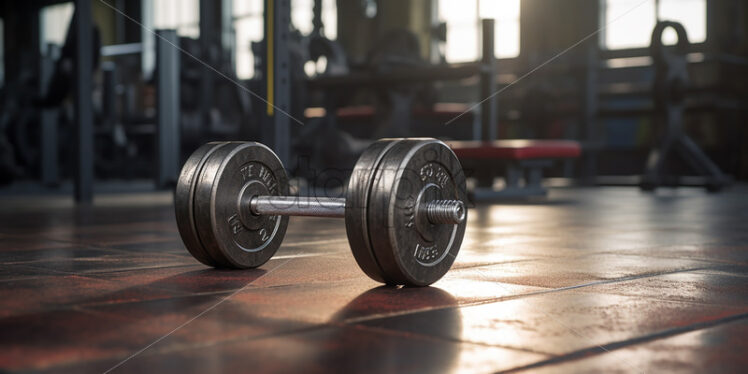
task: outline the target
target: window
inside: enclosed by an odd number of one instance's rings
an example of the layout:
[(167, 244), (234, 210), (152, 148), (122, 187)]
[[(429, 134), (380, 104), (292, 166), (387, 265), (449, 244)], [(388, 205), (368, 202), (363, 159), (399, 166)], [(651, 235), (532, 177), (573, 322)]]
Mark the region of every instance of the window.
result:
[[(255, 59), (251, 49), (251, 43), (261, 41), (264, 36), (264, 7), (263, 0), (233, 1), (233, 14), (236, 48), (235, 56), (237, 76), (241, 79), (248, 79), (255, 76)], [(296, 29), (305, 35), (310, 33), (313, 28), (312, 22), (313, 14), (313, 0), (291, 0), (291, 21)], [(337, 9), (335, 0), (323, 0), (322, 13), (323, 29), (325, 36), (331, 39), (335, 39), (337, 35)]]
[[(648, 47), (651, 42), (651, 34), (656, 22), (657, 12), (661, 20), (670, 20), (682, 23), (687, 31), (690, 43), (699, 43), (706, 40), (706, 0), (659, 0), (659, 9), (657, 9), (655, 0), (630, 0), (602, 0), (602, 25), (607, 25), (603, 30), (601, 39), (603, 47), (607, 49), (619, 49)], [(663, 35), (663, 43), (672, 44), (677, 40), (677, 36), (673, 30), (667, 29)]]
[(177, 29), (177, 35), (195, 38), (199, 38), (199, 0), (153, 0), (153, 25), (154, 29)]
[(439, 19), (447, 23), (447, 40), (444, 53), (447, 62), (460, 62), (475, 61), (480, 58), (480, 19), (491, 18), (495, 20), (495, 54), (497, 58), (511, 58), (519, 55), (520, 34), (520, 0), (439, 0)]
[[(311, 33), (313, 26), (312, 22), (313, 16), (313, 8), (314, 0), (292, 0), (291, 3), (292, 8), (291, 13), (291, 19), (295, 28), (305, 35)], [(337, 35), (337, 7), (336, 0), (322, 0), (322, 21), (324, 25), (323, 31), (325, 36), (330, 39), (336, 39)]]
[(4, 84), (4, 23), (3, 19), (0, 18), (0, 86), (1, 88)]
[(142, 33), (142, 38), (143, 52), (141, 56), (143, 73), (146, 78), (151, 78), (155, 67), (156, 61), (155, 51), (156, 41), (153, 31), (161, 29), (176, 29), (178, 35), (194, 38), (199, 38), (199, 0), (141, 0), (142, 12), (142, 22), (144, 26)]
[(69, 25), (74, 12), (74, 6), (72, 2), (69, 2), (43, 7), (40, 12), (40, 46), (41, 52), (46, 54), (48, 44), (55, 44), (60, 46), (64, 45)]
[(261, 41), (264, 35), (263, 0), (233, 1), (233, 21), (235, 33), (235, 52), (236, 74), (241, 79), (248, 79), (254, 76), (255, 68), (255, 60), (251, 50), (251, 43)]

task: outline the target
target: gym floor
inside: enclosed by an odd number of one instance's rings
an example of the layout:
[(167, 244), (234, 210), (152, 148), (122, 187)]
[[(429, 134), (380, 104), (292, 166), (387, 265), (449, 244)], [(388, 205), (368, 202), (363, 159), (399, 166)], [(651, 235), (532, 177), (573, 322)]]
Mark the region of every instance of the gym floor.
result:
[(185, 250), (177, 233), (170, 194), (105, 195), (97, 199), (94, 208), (75, 208), (67, 197), (2, 198), (0, 217), (0, 367), (9, 372), (217, 372), (494, 372), (498, 371), (579, 372), (743, 371), (748, 363), (748, 187), (739, 186), (717, 195), (694, 189), (663, 190), (652, 196), (631, 188), (553, 189), (548, 200), (539, 203), (482, 205), (471, 208), (466, 236), (454, 267), (442, 280), (427, 288), (391, 288), (379, 286), (360, 271), (349, 251), (342, 220), (292, 218), (287, 237), (276, 256), (260, 269), (241, 271), (212, 270), (196, 262)]

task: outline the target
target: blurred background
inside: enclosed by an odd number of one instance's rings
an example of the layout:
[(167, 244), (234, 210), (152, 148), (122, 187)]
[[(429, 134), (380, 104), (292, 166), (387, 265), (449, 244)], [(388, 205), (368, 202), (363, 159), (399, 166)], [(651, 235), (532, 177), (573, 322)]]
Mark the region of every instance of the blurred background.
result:
[[(699, 185), (715, 191), (733, 181), (748, 178), (746, 118), (748, 3), (738, 0), (353, 0), (86, 0), (72, 1), (28, 0), (0, 4), (0, 193), (72, 193), (78, 201), (89, 201), (95, 193), (166, 189), (174, 185), (183, 160), (200, 145), (211, 140), (256, 140), (273, 147), (299, 185), (341, 185), (359, 153), (377, 137), (429, 136), (449, 141), (475, 178), (474, 187), (511, 195), (525, 187), (544, 185), (630, 185), (649, 189), (662, 185)], [(499, 156), (497, 149), (544, 151), (541, 166), (516, 153)], [(558, 145), (578, 147), (579, 152), (563, 153)], [(517, 138), (531, 143), (506, 143)], [(526, 188), (519, 195), (535, 194)]]

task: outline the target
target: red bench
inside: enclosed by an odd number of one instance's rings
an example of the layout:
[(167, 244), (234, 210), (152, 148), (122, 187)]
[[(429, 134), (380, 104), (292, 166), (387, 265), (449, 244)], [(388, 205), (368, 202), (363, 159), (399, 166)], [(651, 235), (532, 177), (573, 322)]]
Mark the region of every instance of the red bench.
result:
[(505, 187), (500, 191), (491, 190), (488, 194), (478, 193), (482, 191), (475, 190), (476, 198), (486, 195), (485, 197), (508, 197), (543, 196), (547, 194), (547, 190), (542, 186), (543, 168), (551, 165), (554, 160), (577, 158), (581, 155), (581, 147), (579, 142), (566, 140), (500, 140), (491, 142), (471, 141), (451, 141), (447, 142), (461, 161), (470, 167), (475, 165), (477, 169), (489, 168), (489, 173), (484, 175), (483, 180), (492, 183), (495, 172), (491, 172), (494, 166), (490, 161), (498, 160), (503, 161), (501, 166), (505, 166)]
[[(432, 108), (424, 108), (420, 107), (414, 108), (412, 114), (414, 118), (423, 118), (440, 120), (444, 122), (448, 121), (454, 118), (465, 114), (469, 109), (469, 105), (454, 103), (435, 103)], [(367, 121), (373, 119), (376, 114), (376, 107), (368, 105), (360, 105), (358, 106), (350, 106), (338, 108), (336, 111), (337, 118), (342, 121)]]
[[(489, 171), (477, 176), (480, 182), (491, 185), (498, 168), (505, 168), (505, 187), (500, 191), (490, 191), (486, 197), (514, 197), (546, 195), (548, 191), (542, 186), (543, 168), (551, 166), (554, 160), (578, 158), (582, 152), (579, 142), (567, 140), (516, 140), (501, 140), (489, 142), (475, 141), (447, 141), (462, 162), (476, 171)], [(426, 118), (447, 121), (464, 113), (470, 108), (465, 104), (439, 103), (428, 109), (416, 108), (412, 113), (414, 117)], [(375, 115), (375, 107), (365, 105), (346, 107), (337, 109), (336, 114), (339, 119), (345, 121), (358, 121), (371, 120)], [(491, 161), (502, 161), (498, 165)]]

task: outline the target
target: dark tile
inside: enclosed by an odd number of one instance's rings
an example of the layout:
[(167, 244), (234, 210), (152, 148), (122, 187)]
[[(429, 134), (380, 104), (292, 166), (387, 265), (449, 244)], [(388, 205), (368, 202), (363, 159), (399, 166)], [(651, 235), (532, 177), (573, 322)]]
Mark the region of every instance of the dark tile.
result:
[(712, 305), (739, 306), (748, 307), (748, 277), (722, 274), (711, 274), (707, 272), (677, 272), (679, 273), (666, 274), (619, 282), (595, 285), (579, 289), (584, 292), (601, 293), (610, 293), (659, 299), (700, 303)]
[(50, 249), (75, 247), (75, 244), (69, 242), (49, 239), (44, 237), (19, 235), (6, 235), (1, 237), (0, 238), (0, 253), (7, 251), (20, 251), (29, 250)]
[(120, 318), (76, 310), (56, 310), (5, 317), (0, 318), (0, 367), (9, 370), (43, 369), (61, 365), (124, 355), (139, 349), (142, 342), (122, 339), (122, 333), (129, 329)]
[(40, 230), (32, 235), (56, 240), (102, 246), (108, 246), (175, 240), (179, 238), (175, 222), (157, 222), (140, 221), (133, 223), (104, 224), (100, 222), (89, 225), (58, 225)]
[(191, 266), (195, 265), (195, 260), (182, 256), (167, 255), (161, 254), (112, 254), (103, 256), (95, 257), (52, 259), (48, 261), (37, 262), (27, 265), (37, 268), (65, 273), (74, 273), (78, 274), (93, 273), (100, 273), (135, 269), (164, 267), (175, 266)]
[[(674, 258), (685, 258), (712, 262), (736, 264), (748, 265), (748, 245), (736, 245), (730, 246), (717, 244), (705, 245), (688, 245), (655, 247), (651, 247), (622, 251), (622, 253), (655, 257)], [(742, 243), (748, 243), (747, 240)]]
[(452, 269), (456, 269), (506, 263), (530, 260), (543, 256), (536, 254), (529, 254), (519, 250), (515, 250), (516, 246), (509, 250), (507, 246), (500, 246), (501, 250), (497, 250), (486, 246), (480, 247), (477, 245), (477, 241), (471, 239), (464, 241), (453, 265)]
[(693, 273), (706, 274), (725, 275), (729, 276), (742, 277), (748, 277), (748, 265), (721, 264), (704, 269), (696, 270)]
[[(650, 371), (733, 371), (744, 366), (744, 325), (722, 322), (748, 312), (746, 249), (748, 206), (744, 188), (712, 196), (693, 189), (664, 190), (650, 196), (629, 188), (555, 189), (545, 202), (483, 205), (471, 210), (464, 244), (452, 270), (430, 288), (386, 288), (366, 277), (353, 260), (341, 220), (292, 218), (284, 243), (272, 261), (256, 270), (214, 270), (195, 261), (184, 248), (175, 225), (170, 196), (102, 196), (93, 207), (74, 207), (71, 202), (18, 204), (19, 211), (0, 210), (0, 358), (1, 370), (101, 373), (143, 348), (150, 347), (119, 368), (124, 372), (306, 371), (375, 372), (489, 372), (537, 364), (536, 370), (583, 372), (626, 370), (628, 362)], [(616, 347), (606, 354), (598, 345)]]
[(190, 255), (180, 238), (169, 240), (164, 240), (152, 242), (143, 242), (119, 244), (112, 244), (107, 247), (122, 251), (129, 252), (144, 253), (164, 253), (171, 254)]
[(0, 311), (0, 316), (7, 316), (35, 312), (44, 310), (65, 309), (82, 305), (108, 303), (118, 303), (165, 298), (183, 294), (173, 290), (167, 290), (131, 284), (76, 275), (46, 275), (32, 278), (9, 281), (0, 283), (0, 300), (3, 300), (3, 307)]
[(52, 271), (47, 271), (37, 268), (30, 267), (22, 265), (0, 265), (0, 289), (2, 286), (2, 282), (21, 280), (26, 279), (37, 278), (49, 275), (59, 275), (59, 273)]
[(652, 373), (656, 372), (733, 373), (743, 373), (748, 366), (748, 343), (745, 338), (748, 334), (748, 320), (742, 320), (684, 333), (622, 348), (584, 358), (529, 369), (527, 372), (544, 373), (570, 372), (577, 373), (624, 373), (637, 372)]
[(85, 309), (104, 315), (111, 316), (121, 321), (120, 339), (125, 342), (136, 342), (142, 348), (154, 343), (153, 349), (157, 351), (166, 351), (206, 346), (223, 342), (282, 334), (309, 329), (311, 325), (302, 321), (292, 321), (284, 319), (280, 316), (258, 314), (256, 309), (240, 303), (231, 303), (231, 294), (207, 295), (186, 296), (136, 302), (90, 306)]
[(117, 254), (117, 252), (109, 250), (96, 248), (88, 248), (80, 246), (71, 246), (51, 249), (29, 249), (0, 251), (0, 265), (6, 265), (10, 266), (18, 264), (30, 264), (48, 261), (63, 261), (85, 259), (94, 259)]
[(247, 286), (267, 273), (266, 267), (271, 267), (278, 264), (279, 260), (272, 260), (262, 268), (257, 269), (239, 270), (217, 269), (207, 267), (201, 264), (184, 267), (161, 267), (102, 273), (88, 275), (92, 277), (102, 279), (124, 285), (137, 286), (174, 291), (190, 294), (198, 293), (225, 292), (232, 291)]
[(88, 233), (75, 233), (69, 240), (77, 242), (100, 246), (113, 246), (130, 244), (147, 243), (162, 241), (173, 241), (178, 237), (171, 233), (166, 233), (155, 231), (128, 231), (112, 230), (112, 232), (105, 232), (99, 231)]
[(280, 255), (277, 260), (279, 265), (253, 283), (254, 286), (261, 287), (304, 284), (323, 282), (333, 282), (350, 279), (354, 280), (362, 278), (369, 279), (358, 266), (351, 252), (334, 252), (334, 253), (311, 256), (305, 254), (295, 255)]
[(259, 316), (315, 323), (347, 322), (433, 309), (512, 297), (537, 291), (539, 288), (474, 280), (463, 280), (458, 276), (454, 277), (448, 276), (431, 287), (421, 288), (401, 288), (382, 286), (362, 274), (355, 278), (338, 282), (324, 282), (277, 286), (257, 286), (256, 282), (232, 297), (227, 303), (242, 305)]
[[(443, 309), (361, 322), (368, 326), (418, 333), (456, 340), (559, 355), (583, 349), (625, 340), (670, 329), (722, 318), (748, 312), (748, 307), (734, 307), (678, 302), (608, 294), (564, 291), (480, 305), (462, 307), (457, 310)], [(440, 330), (445, 321), (452, 320), (452, 315), (460, 316), (452, 323), (461, 325), (459, 329)]]
[(705, 268), (714, 264), (696, 260), (656, 258), (628, 255), (620, 255), (612, 253), (602, 253), (597, 254), (535, 259), (475, 268), (472, 272), (464, 273), (469, 277), (480, 279), (486, 281), (490, 280), (532, 286), (550, 288), (557, 288), (581, 285), (589, 283), (621, 278), (655, 274), (660, 273)]
[[(232, 297), (228, 302), (252, 310), (255, 315), (267, 318), (279, 318), (310, 323), (327, 323), (337, 319), (336, 315), (345, 309), (346, 305), (362, 294), (379, 285), (364, 276), (350, 281), (309, 284), (299, 284), (284, 286), (260, 287), (248, 287)], [(393, 302), (392, 308), (399, 308)]]
[[(141, 371), (175, 373), (238, 372), (288, 373), (292, 372), (319, 373), (337, 372), (344, 373), (367, 373), (400, 372), (439, 373), (457, 370), (468, 372), (490, 372), (530, 363), (547, 357), (542, 355), (493, 347), (487, 347), (384, 331), (379, 331), (355, 326), (322, 328), (306, 332), (197, 348), (171, 352), (148, 351), (125, 362), (119, 367), (126, 372), (137, 372)], [(110, 361), (91, 368), (102, 371), (118, 363)], [(58, 372), (77, 372), (79, 367), (56, 368)]]

